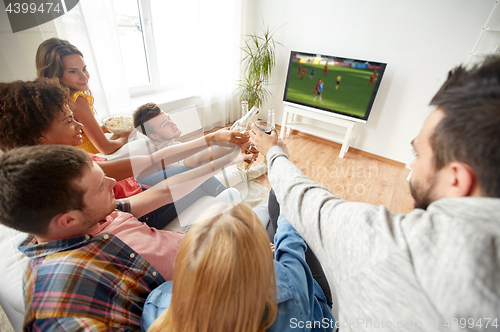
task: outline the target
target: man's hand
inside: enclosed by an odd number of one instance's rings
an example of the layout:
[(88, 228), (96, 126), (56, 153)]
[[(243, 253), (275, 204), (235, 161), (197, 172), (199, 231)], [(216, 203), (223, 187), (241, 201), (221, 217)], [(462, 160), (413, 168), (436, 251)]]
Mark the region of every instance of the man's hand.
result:
[(241, 133), (237, 131), (232, 131), (227, 128), (223, 128), (213, 133), (212, 139), (210, 143), (214, 143), (220, 145), (225, 145), (223, 144), (218, 144), (221, 143), (233, 143), (238, 145), (241, 146), (247, 142), (248, 142), (249, 138), (249, 137), (248, 133)]
[(284, 143), (279, 144), (277, 133), (273, 130), (269, 135), (259, 130), (257, 126), (253, 124), (250, 131), (249, 130), (250, 136), (250, 142), (255, 145), (260, 152), (265, 156), (270, 148), (274, 146), (280, 145), (283, 149), (287, 149)]

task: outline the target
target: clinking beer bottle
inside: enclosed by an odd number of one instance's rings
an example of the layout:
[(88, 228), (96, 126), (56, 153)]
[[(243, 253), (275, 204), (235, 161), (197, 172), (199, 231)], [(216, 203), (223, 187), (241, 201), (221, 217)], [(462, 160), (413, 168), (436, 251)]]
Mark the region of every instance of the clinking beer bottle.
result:
[[(253, 106), (251, 109), (232, 125), (230, 129), (243, 133), (250, 129), (250, 126), (255, 115), (257, 115), (259, 111), (258, 107)], [(250, 167), (250, 162), (245, 161), (237, 165), (237, 167), (245, 171), (247, 171)], [(258, 152), (254, 146), (250, 145), (247, 149), (246, 153), (256, 153)]]
[(233, 124), (230, 129), (233, 130), (239, 131), (243, 133), (247, 131), (251, 125), (252, 121), (254, 115), (258, 114), (259, 110), (257, 107), (253, 106), (250, 111), (249, 111)]

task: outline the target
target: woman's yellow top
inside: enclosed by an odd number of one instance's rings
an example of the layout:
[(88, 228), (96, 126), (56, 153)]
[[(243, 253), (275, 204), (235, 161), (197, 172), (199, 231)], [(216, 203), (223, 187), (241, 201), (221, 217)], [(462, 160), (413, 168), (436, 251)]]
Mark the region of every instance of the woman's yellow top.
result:
[[(82, 139), (82, 144), (78, 146), (77, 147), (84, 150), (84, 151), (96, 154), (101, 152), (94, 146), (94, 145), (90, 140), (85, 133), (85, 127), (83, 128)], [(93, 108), (94, 100), (93, 96), (90, 95), (80, 91), (75, 91), (70, 97), (70, 98), (74, 103), (77, 99), (77, 98), (81, 96), (87, 100), (92, 109), (93, 114), (95, 115), (94, 109)]]

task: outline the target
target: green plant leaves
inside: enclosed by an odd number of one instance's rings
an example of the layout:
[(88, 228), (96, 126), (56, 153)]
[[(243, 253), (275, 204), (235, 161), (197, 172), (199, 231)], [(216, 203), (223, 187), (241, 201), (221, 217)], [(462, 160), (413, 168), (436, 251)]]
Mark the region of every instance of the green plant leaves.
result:
[(272, 71), (275, 65), (275, 53), (276, 45), (282, 45), (274, 40), (272, 31), (268, 27), (264, 30), (262, 35), (257, 35), (251, 34), (246, 36), (242, 50), (244, 54), (242, 61), (244, 65), (245, 80), (240, 83), (238, 88), (241, 100), (247, 100), (249, 103), (249, 107), (255, 106), (260, 107), (265, 100), (271, 95), (270, 91), (266, 89), (270, 79)]

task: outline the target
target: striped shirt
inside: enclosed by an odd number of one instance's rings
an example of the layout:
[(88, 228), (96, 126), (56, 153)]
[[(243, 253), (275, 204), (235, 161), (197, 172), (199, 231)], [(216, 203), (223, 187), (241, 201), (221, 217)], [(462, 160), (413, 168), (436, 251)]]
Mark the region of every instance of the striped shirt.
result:
[(30, 331), (60, 330), (65, 331), (140, 331), (140, 320), (145, 300), (150, 292), (166, 280), (148, 262), (117, 237), (109, 233), (102, 233), (93, 237), (88, 235), (38, 244), (33, 237), (29, 237), (18, 247), (30, 260), (23, 282), (27, 312), (23, 329)]

